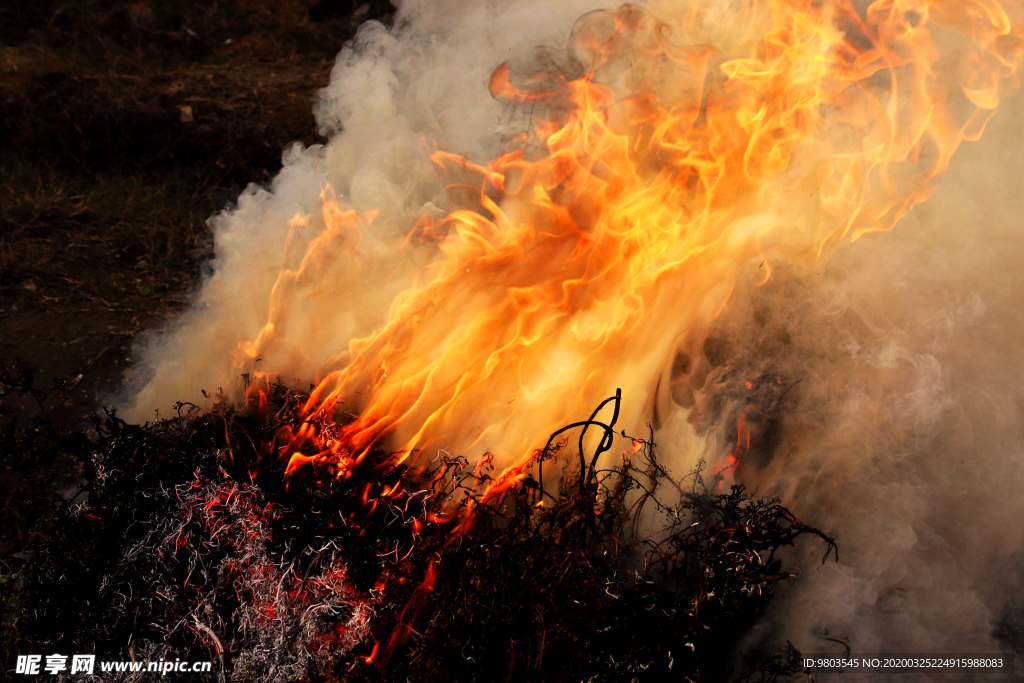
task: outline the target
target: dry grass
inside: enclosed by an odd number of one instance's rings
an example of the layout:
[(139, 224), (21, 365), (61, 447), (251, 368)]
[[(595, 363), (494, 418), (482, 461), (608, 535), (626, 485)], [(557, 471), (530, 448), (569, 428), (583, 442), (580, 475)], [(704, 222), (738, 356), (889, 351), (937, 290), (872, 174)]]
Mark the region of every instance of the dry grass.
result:
[(30, 165), (17, 162), (0, 166), (8, 181), (0, 189), (0, 308), (8, 309), (28, 294), (34, 294), (44, 306), (81, 300), (123, 304), (137, 297), (177, 295), (193, 280), (195, 248), (194, 239), (211, 202), (186, 179), (147, 176), (114, 171), (90, 178), (70, 175), (43, 164)]
[[(274, 681), (652, 681), (788, 680), (799, 671), (798, 653), (775, 642), (736, 669), (733, 648), (768, 603), (776, 583), (792, 578), (777, 552), (803, 539), (820, 540), (824, 562), (836, 550), (833, 538), (799, 521), (776, 500), (755, 500), (739, 486), (724, 494), (698, 470), (677, 481), (659, 464), (653, 440), (636, 440), (620, 462), (603, 470), (575, 449), (578, 432), (563, 431), (539, 454), (548, 475), (561, 470), (557, 491), (542, 494), (532, 475), (494, 498), (481, 495), (496, 473), (485, 456), (475, 468), (462, 456), (441, 458), (423, 470), (394, 465), (390, 454), (375, 449), (341, 478), (328, 463), (307, 466), (285, 479), (279, 447), (303, 421), (315, 432), (325, 425), (300, 413), (308, 396), (276, 384), (264, 403), (242, 408), (220, 405), (206, 415), (184, 404), (179, 417), (138, 428), (109, 416), (91, 433), (54, 438), (49, 448), (30, 438), (35, 452), (69, 452), (83, 463), (85, 497), (62, 504), (46, 536), (35, 545), (37, 556), (6, 587), (6, 647), (20, 651), (98, 652), (108, 659), (146, 658), (195, 659), (200, 652), (214, 662), (215, 672), (196, 680)], [(633, 532), (645, 509), (657, 510), (665, 528), (655, 537)], [(606, 425), (594, 418), (584, 424), (606, 433), (602, 444), (624, 446), (613, 417)]]

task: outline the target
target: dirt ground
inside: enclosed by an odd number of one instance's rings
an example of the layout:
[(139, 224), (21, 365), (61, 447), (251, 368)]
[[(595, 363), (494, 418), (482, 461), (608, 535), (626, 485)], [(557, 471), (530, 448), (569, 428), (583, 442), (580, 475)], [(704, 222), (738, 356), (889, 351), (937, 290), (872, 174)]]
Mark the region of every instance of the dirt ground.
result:
[[(166, 0), (160, 3), (90, 0), (17, 2), (0, 0), (0, 369), (0, 432), (6, 436), (0, 461), (0, 572), (6, 577), (18, 569), (55, 498), (78, 479), (77, 466), (58, 457), (45, 461), (10, 444), (43, 425), (63, 433), (83, 427), (83, 417), (98, 410), (103, 396), (119, 386), (137, 333), (161, 324), (185, 305), (213, 246), (204, 221), (227, 204), (250, 182), (266, 182), (279, 168), (282, 149), (292, 141), (321, 142), (310, 107), (317, 90), (327, 84), (335, 55), (361, 22), (377, 17), (387, 21), (392, 8), (388, 0), (276, 0)], [(32, 369), (36, 396), (19, 390), (14, 379)], [(61, 378), (61, 388), (41, 398)]]

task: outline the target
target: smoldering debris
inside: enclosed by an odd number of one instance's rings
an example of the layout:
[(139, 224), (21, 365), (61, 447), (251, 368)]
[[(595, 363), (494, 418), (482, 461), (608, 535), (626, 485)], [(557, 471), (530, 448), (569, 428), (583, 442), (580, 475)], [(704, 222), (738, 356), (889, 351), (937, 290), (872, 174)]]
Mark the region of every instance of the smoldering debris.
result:
[(109, 659), (158, 661), (195, 658), (202, 652), (214, 665), (213, 678), (224, 681), (229, 663), (232, 676), (246, 680), (296, 681), (344, 657), (366, 634), (372, 607), (352, 591), (335, 548), (326, 542), (318, 548), (312, 538), (293, 554), (282, 526), (288, 522), (287, 512), (247, 481), (232, 477), (209, 452), (211, 423), (196, 419), (164, 422), (143, 428), (131, 426), (112, 415), (97, 426), (98, 436), (86, 458), (85, 502), (70, 501), (59, 510), (32, 570), (23, 604), (32, 614), (25, 637), (34, 649), (117, 654)]
[[(456, 680), (488, 680), (485, 672), (509, 669), (509, 681), (540, 674), (540, 680), (664, 680), (670, 676), (689, 676), (691, 680), (727, 680), (735, 674), (731, 655), (736, 642), (769, 601), (774, 583), (791, 577), (776, 558), (776, 551), (806, 534), (819, 536), (826, 544), (825, 559), (836, 550), (833, 539), (794, 518), (777, 500), (754, 500), (738, 485), (727, 494), (711, 494), (699, 472), (694, 472), (690, 490), (679, 493), (657, 461), (653, 442), (645, 441), (634, 459), (588, 477), (581, 488), (575, 471), (560, 481), (559, 500), (540, 509), (531, 503), (537, 491), (528, 485), (515, 490), (505, 502), (506, 514), (492, 514), (466, 537), (451, 556), (457, 571), (444, 572), (434, 587), (435, 605), (422, 633), (410, 639), (410, 656), (398, 666), (412, 680), (433, 680), (457, 672)], [(773, 681), (799, 672), (798, 653), (788, 649), (747, 663), (747, 674)], [(672, 518), (659, 540), (636, 540), (629, 527), (640, 518), (646, 503)], [(660, 502), (656, 490), (667, 486), (679, 501), (671, 507)]]
[[(203, 680), (231, 681), (358, 680), (493, 680), (497, 670), (508, 680), (663, 680), (666, 675), (708, 681), (755, 674), (759, 680), (783, 680), (799, 671), (797, 651), (766, 652), (734, 668), (729, 654), (770, 600), (774, 585), (791, 577), (776, 553), (806, 535), (823, 541), (823, 561), (837, 552), (833, 538), (797, 519), (776, 500), (756, 500), (740, 487), (718, 492), (719, 478), (700, 468), (676, 482), (659, 463), (653, 437), (631, 438), (595, 417), (575, 426), (601, 432), (601, 450), (624, 445), (621, 463), (602, 470), (593, 454), (575, 450), (575, 431), (559, 433), (537, 457), (541, 476), (558, 472), (557, 496), (528, 475), (494, 499), (480, 493), (494, 483), (492, 459), (485, 454), (473, 465), (463, 456), (440, 453), (427, 471), (396, 467), (375, 471), (387, 454), (374, 453), (346, 479), (322, 467), (307, 467), (288, 477), (275, 457), (275, 435), (298, 422), (304, 396), (279, 384), (258, 404), (201, 414), (182, 405), (180, 415), (143, 426), (129, 425), (112, 413), (94, 425), (94, 436), (62, 437), (58, 447), (75, 451), (85, 464), (83, 491), (60, 507), (26, 572), (18, 613), (21, 651), (96, 653), (107, 660), (210, 660), (214, 668)], [(636, 532), (652, 515), (664, 520), (660, 533)], [(115, 680), (128, 674), (96, 673), (95, 680)]]

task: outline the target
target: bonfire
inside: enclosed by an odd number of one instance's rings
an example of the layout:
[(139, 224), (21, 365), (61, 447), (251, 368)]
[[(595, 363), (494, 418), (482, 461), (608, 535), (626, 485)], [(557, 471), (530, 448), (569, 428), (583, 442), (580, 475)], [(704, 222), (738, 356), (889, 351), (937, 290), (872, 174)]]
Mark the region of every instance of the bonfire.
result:
[[(629, 681), (789, 680), (807, 670), (806, 653), (765, 623), (773, 593), (800, 593), (804, 574), (840, 566), (841, 543), (817, 520), (827, 431), (825, 382), (793, 360), (805, 329), (785, 298), (811, 300), (812, 280), (836, 253), (894, 228), (928, 198), (963, 143), (981, 139), (1024, 55), (1021, 7), (1010, 0), (888, 2), (762, 0), (730, 4), (699, 0), (592, 10), (567, 22), (561, 50), (472, 65), (488, 108), (463, 112), (411, 78), (464, 36), (455, 27), (431, 48), (431, 11), (404, 4), (391, 28), (370, 21), (343, 54), (317, 109), (328, 144), (289, 149), (281, 175), (267, 189), (252, 188), (214, 222), (217, 258), (189, 313), (138, 346), (139, 371), (88, 433), (49, 435), (51, 447), (86, 462), (83, 488), (63, 502), (38, 549), (20, 596), (23, 641), (42, 653), (102, 653), (109, 661), (160, 663), (206, 658), (208, 680)], [(816, 625), (811, 650), (848, 656), (858, 641)], [(104, 680), (155, 680), (164, 672), (127, 668), (86, 673)], [(483, 146), (458, 130), (460, 117), (494, 126)], [(3, 384), (43, 397), (24, 370), (10, 369)], [(18, 448), (40, 448), (38, 431), (9, 437)]]

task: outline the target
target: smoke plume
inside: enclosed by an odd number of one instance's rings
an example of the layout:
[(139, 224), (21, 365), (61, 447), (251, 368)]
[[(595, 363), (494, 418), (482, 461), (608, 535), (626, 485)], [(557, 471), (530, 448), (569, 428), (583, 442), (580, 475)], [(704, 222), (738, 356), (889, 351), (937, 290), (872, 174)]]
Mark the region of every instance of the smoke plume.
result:
[(272, 368), (286, 379), (313, 381), (320, 365), (349, 344), (383, 325), (394, 297), (414, 282), (410, 271), (423, 264), (405, 260), (434, 256), (398, 254), (392, 242), (403, 240), (420, 215), (443, 216), (451, 207), (443, 189), (451, 180), (440, 176), (429, 158), (436, 148), (456, 153), (482, 165), (497, 154), (506, 140), (524, 129), (522, 112), (511, 112), (491, 95), (487, 84), (498, 65), (514, 58), (539, 59), (548, 45), (564, 49), (576, 18), (599, 5), (595, 1), (487, 3), (447, 0), (402, 2), (390, 31), (374, 20), (363, 25), (351, 45), (339, 54), (330, 83), (313, 106), (321, 132), (331, 138), (327, 145), (304, 148), (298, 143), (284, 152), (282, 171), (266, 187), (251, 185), (229, 209), (209, 220), (215, 239), (214, 274), (203, 283), (192, 308), (167, 331), (145, 341), (127, 399), (120, 401), (124, 416), (137, 420), (152, 419), (156, 410), (166, 413), (177, 400), (209, 405), (202, 392), (241, 396), (243, 371), (232, 356), (241, 341), (255, 339), (267, 321), (272, 289), (282, 269), (298, 269), (308, 244), (325, 228), (321, 196), (326, 187), (347, 207), (361, 212), (380, 211), (369, 230), (362, 232), (358, 263), (336, 261), (319, 279), (330, 284), (308, 295), (310, 306), (293, 310), (292, 327), (303, 329), (302, 348)]
[[(1024, 332), (1024, 249), (1021, 237), (1024, 104), (1019, 96), (1007, 101), (980, 141), (965, 146), (931, 197), (889, 233), (872, 235), (838, 252), (823, 269), (767, 285), (753, 296), (720, 337), (735, 340), (734, 354), (711, 373), (720, 397), (728, 384), (765, 376), (793, 387), (777, 407), (753, 412), (762, 439), (741, 478), (750, 486), (782, 497), (797, 515), (838, 533), (842, 563), (821, 565), (813, 554), (800, 557), (801, 576), (770, 616), (759, 637), (790, 639), (805, 652), (844, 652), (841, 646), (821, 638), (846, 638), (859, 652), (997, 652), (1009, 646), (1020, 650), (1023, 530), (1018, 521), (1024, 512), (1022, 457), (1024, 453), (1024, 361), (1017, 341)], [(733, 388), (733, 414), (742, 412), (745, 399)]]
[[(250, 186), (233, 207), (211, 219), (217, 255), (190, 311), (138, 349), (137, 373), (121, 405), (125, 416), (142, 421), (182, 400), (209, 406), (208, 394), (241, 401), (248, 377), (321, 384), (318, 395), (366, 418), (365, 433), (387, 430), (398, 449), (451, 447), (472, 457), (492, 448), (505, 465), (523, 469), (550, 432), (623, 387), (625, 428), (639, 437), (650, 420), (664, 459), (682, 476), (703, 459), (720, 476), (782, 499), (799, 517), (839, 536), (842, 563), (822, 566), (813, 555), (793, 557), (803, 572), (749, 640), (786, 641), (812, 652), (837, 647), (823, 638), (849, 638), (856, 652), (984, 652), (1005, 646), (1020, 607), (1010, 599), (1021, 587), (1024, 372), (1017, 341), (1024, 331), (1024, 248), (1021, 241), (1024, 101), (1006, 95), (1019, 59), (1019, 34), (998, 2), (932, 3), (934, 35), (909, 20), (880, 47), (836, 29), (885, 7), (837, 4), (805, 42), (792, 40), (793, 25), (778, 24), (785, 3), (754, 3), (744, 22), (732, 22), (739, 4), (651, 2), (647, 10), (615, 8), (596, 2), (405, 0), (391, 28), (369, 21), (342, 54), (314, 109), (327, 145), (286, 150), (281, 173), (266, 187)], [(648, 241), (607, 231), (624, 262), (601, 266), (604, 279), (566, 274), (584, 241), (552, 242), (552, 275), (563, 293), (580, 281), (578, 299), (588, 304), (535, 326), (505, 322), (489, 291), (514, 292), (513, 308), (531, 313), (551, 303), (530, 279), (547, 267), (527, 248), (519, 271), (465, 264), (465, 247), (430, 238), (450, 216), (465, 229), (474, 210), (504, 229), (503, 217), (552, 229), (550, 218), (510, 188), (513, 167), (532, 179), (539, 148), (530, 132), (539, 120), (560, 120), (571, 103), (548, 95), (589, 72), (600, 89), (572, 91), (579, 97), (602, 93), (635, 103), (605, 117), (631, 162), (619, 185), (606, 170), (614, 145), (586, 152), (610, 212), (634, 205), (606, 188), (657, 188), (662, 153), (686, 142), (657, 135), (684, 120), (697, 127), (740, 121), (748, 156), (730, 156), (706, 188), (699, 179), (673, 188), (703, 198), (698, 210), (673, 212), (672, 193), (639, 225), (655, 225)], [(752, 133), (775, 109), (752, 106), (778, 89), (795, 114), (766, 141)], [(558, 194), (573, 175), (569, 172), (538, 182), (576, 227), (600, 223)], [(535, 341), (539, 352), (508, 367), (503, 335)], [(521, 162), (486, 167), (526, 133)], [(831, 82), (839, 95), (810, 112), (788, 95), (827, 96)], [(843, 54), (864, 50), (831, 72), (807, 54)], [(495, 340), (465, 337), (484, 317), (493, 327)], [(656, 95), (671, 122), (650, 115), (644, 93)], [(888, 70), (863, 66), (886, 51)], [(587, 264), (605, 257), (598, 238)], [(434, 289), (451, 295), (422, 303)]]

